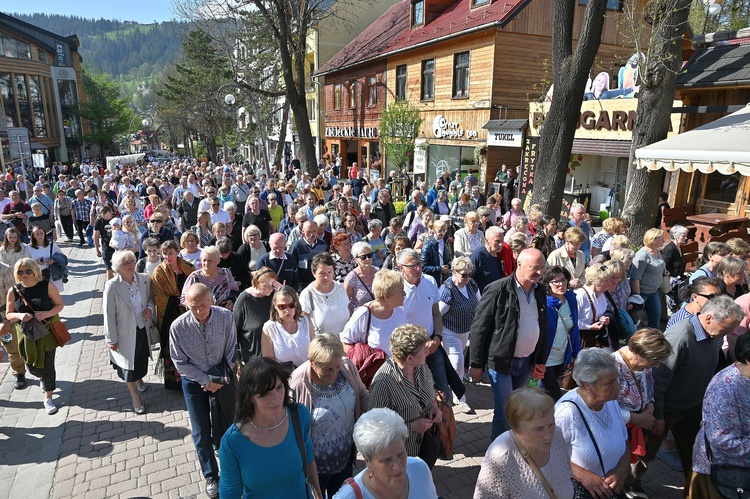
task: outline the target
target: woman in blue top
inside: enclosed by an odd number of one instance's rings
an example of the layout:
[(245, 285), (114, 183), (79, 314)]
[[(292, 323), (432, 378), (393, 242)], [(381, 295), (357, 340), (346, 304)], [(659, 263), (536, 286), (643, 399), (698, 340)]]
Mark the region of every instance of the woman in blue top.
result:
[(554, 266), (546, 269), (541, 281), (547, 289), (547, 304), (546, 311), (549, 337), (548, 342), (549, 351), (545, 374), (542, 381), (545, 391), (556, 401), (560, 399), (562, 395), (558, 379), (572, 369), (572, 365), (581, 348), (580, 335), (578, 325), (578, 310), (576, 296), (574, 292), (567, 287), (572, 275), (564, 267)]
[[(238, 386), (236, 423), (229, 428), (222, 439), (219, 454), (222, 473), (219, 488), (220, 498), (306, 498), (323, 499), (318, 482), (318, 476), (310, 433), (310, 412), (305, 406), (291, 402), (286, 372), (276, 360), (262, 357), (252, 357), (244, 367)], [(299, 420), (305, 455), (303, 464), (302, 451), (298, 445), (293, 420), (296, 416)]]

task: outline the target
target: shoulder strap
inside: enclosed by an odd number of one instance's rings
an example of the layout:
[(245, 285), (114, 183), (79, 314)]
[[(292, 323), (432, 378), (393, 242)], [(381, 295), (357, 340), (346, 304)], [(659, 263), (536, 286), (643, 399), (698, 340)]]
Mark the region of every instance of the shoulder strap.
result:
[(598, 318), (598, 313), (595, 306), (593, 301), (587, 290), (586, 290), (584, 286), (582, 289), (588, 300), (591, 306), (593, 312), (593, 316), (592, 318), (595, 322)]
[(368, 305), (364, 305), (367, 310), (368, 317), (367, 319), (366, 334), (364, 343), (368, 346), (369, 335), (371, 323), (372, 313), (370, 308)]
[(355, 270), (354, 274), (357, 278), (364, 288), (368, 293), (372, 300), (376, 300), (374, 295), (370, 289), (356, 271)]
[(298, 404), (292, 404), (289, 408), (293, 427), (298, 448), (301, 456), (303, 472), (305, 478), (306, 486), (305, 486), (307, 495), (309, 498), (309, 479), (306, 461), (306, 455), (301, 426), (298, 411)]
[(544, 475), (538, 468), (531, 457), (528, 451), (521, 447), (516, 439), (514, 434), (512, 430), (511, 430), (510, 434), (513, 441), (526, 463), (530, 466), (545, 489), (550, 498), (551, 499), (558, 499), (554, 491)]
[(34, 309), (28, 301), (25, 296), (20, 290), (17, 286), (13, 286), (14, 291), (18, 294), (25, 305), (30, 309), (32, 313), (36, 313)]
[(606, 475), (606, 471), (604, 467), (602, 456), (600, 450), (581, 408), (574, 401), (570, 400), (564, 400), (563, 402), (572, 404), (576, 407), (585, 426), (590, 438), (592, 441), (604, 475)]
[(354, 490), (356, 499), (363, 499), (363, 496), (362, 491), (358, 484), (356, 482), (354, 478), (350, 477), (344, 481), (344, 485), (348, 485)]

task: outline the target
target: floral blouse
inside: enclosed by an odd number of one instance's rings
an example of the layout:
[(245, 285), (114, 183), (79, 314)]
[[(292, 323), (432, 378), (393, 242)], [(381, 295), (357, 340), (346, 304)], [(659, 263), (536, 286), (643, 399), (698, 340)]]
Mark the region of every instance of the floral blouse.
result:
[(348, 261), (341, 258), (341, 256), (336, 253), (333, 253), (332, 257), (335, 263), (334, 270), (334, 279), (338, 282), (343, 284), (345, 279), (347, 275), (357, 267), (357, 264), (354, 258), (350, 258)]
[(621, 386), (620, 392), (618, 396), (618, 401), (625, 423), (629, 422), (631, 412), (638, 412), (644, 409), (646, 405), (654, 400), (654, 391), (652, 369), (648, 368), (641, 371), (632, 372), (619, 351), (611, 353), (617, 365), (618, 375), (618, 381)]

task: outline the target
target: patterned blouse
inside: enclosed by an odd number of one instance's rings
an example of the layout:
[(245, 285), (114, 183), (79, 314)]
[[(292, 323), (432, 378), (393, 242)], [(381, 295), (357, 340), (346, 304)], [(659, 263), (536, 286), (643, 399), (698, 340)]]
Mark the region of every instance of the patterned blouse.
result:
[[(349, 304), (349, 310), (351, 314), (356, 308), (375, 300), (374, 294), (372, 292), (371, 286), (367, 286), (356, 272), (353, 270), (344, 278), (344, 284), (348, 285), (353, 290), (353, 294)], [(375, 271), (379, 270), (376, 266)]]
[(622, 386), (618, 397), (618, 403), (625, 422), (629, 422), (631, 412), (638, 412), (644, 409), (646, 405), (654, 400), (654, 392), (652, 370), (650, 368), (639, 371), (632, 372), (619, 351), (611, 354), (616, 363), (618, 372), (618, 382)]
[(336, 281), (343, 284), (347, 275), (354, 270), (358, 266), (355, 260), (352, 256), (348, 261), (341, 258), (341, 256), (334, 252), (332, 255), (335, 263), (334, 270), (334, 277)]
[(750, 420), (747, 416), (750, 412), (750, 379), (741, 373), (734, 364), (717, 373), (707, 387), (703, 404), (703, 419), (702, 426), (696, 438), (693, 453), (693, 471), (710, 476), (710, 463), (706, 456), (704, 435), (707, 436), (713, 455), (713, 463), (750, 468)]

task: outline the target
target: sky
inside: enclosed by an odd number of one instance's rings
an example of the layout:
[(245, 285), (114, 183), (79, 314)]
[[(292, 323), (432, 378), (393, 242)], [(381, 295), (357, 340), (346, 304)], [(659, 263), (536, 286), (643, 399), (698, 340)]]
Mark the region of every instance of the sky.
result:
[(172, 13), (172, 0), (129, 0), (125, 1), (91, 0), (71, 0), (67, 1), (53, 0), (32, 0), (24, 2), (0, 2), (0, 10), (6, 13), (18, 12), (24, 14), (41, 13), (67, 15), (73, 15), (88, 18), (118, 19), (124, 21), (137, 21), (143, 23), (147, 23), (167, 21), (177, 16)]

